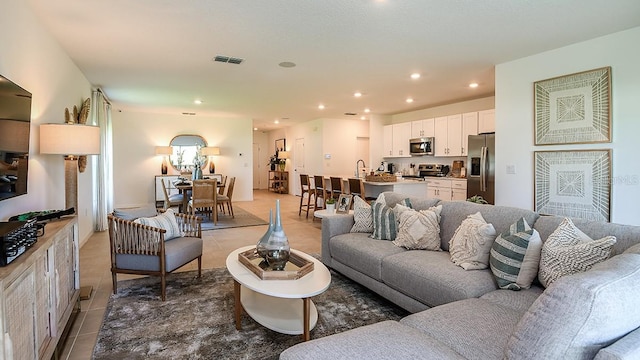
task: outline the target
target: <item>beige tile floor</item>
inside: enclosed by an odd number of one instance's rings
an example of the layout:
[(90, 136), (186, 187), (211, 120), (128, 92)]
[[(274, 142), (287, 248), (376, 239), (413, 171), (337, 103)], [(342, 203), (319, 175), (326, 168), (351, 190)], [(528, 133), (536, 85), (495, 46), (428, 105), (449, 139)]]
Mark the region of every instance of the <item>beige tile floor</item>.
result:
[[(80, 272), (81, 286), (93, 286), (92, 298), (81, 302), (81, 312), (77, 318), (66, 342), (61, 359), (90, 359), (104, 315), (106, 305), (112, 292), (108, 232), (102, 232), (94, 234), (80, 250)], [(234, 202), (234, 207), (240, 207), (268, 221), (269, 208), (275, 209), (275, 200), (280, 198), (282, 223), (292, 247), (308, 253), (320, 253), (321, 221), (313, 218), (312, 213), (307, 220), (304, 212), (298, 217), (299, 197), (269, 192), (265, 190), (255, 190), (252, 202)], [(266, 230), (266, 225), (241, 228), (209, 231), (203, 232), (204, 245), (203, 268), (223, 267), (228, 253), (242, 246), (255, 244)], [(193, 262), (178, 271), (197, 270), (197, 262)], [(119, 280), (132, 277), (125, 275), (118, 275)]]

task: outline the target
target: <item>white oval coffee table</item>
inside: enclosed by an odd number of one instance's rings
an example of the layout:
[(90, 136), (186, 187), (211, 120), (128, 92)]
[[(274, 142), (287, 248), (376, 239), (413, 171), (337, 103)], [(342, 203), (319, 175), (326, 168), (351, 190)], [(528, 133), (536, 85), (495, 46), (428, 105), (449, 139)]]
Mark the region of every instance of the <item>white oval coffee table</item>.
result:
[(238, 254), (256, 246), (247, 246), (238, 249), (229, 254), (226, 260), (226, 267), (234, 279), (235, 319), (237, 329), (241, 331), (241, 315), (243, 310), (258, 323), (274, 331), (286, 334), (295, 335), (302, 334), (304, 342), (310, 339), (310, 330), (314, 328), (317, 322), (318, 316), (317, 310), (310, 297), (323, 293), (329, 286), (331, 281), (330, 272), (322, 262), (309, 255), (293, 249), (291, 251), (304, 258), (314, 262), (314, 270), (297, 280), (262, 280), (238, 261)]

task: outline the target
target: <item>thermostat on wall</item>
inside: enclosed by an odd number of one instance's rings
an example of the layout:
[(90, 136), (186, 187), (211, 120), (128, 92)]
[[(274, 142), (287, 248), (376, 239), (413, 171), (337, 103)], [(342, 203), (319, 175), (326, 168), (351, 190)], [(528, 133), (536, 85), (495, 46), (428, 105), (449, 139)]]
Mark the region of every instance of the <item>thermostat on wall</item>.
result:
[(324, 158), (327, 159), (331, 159), (331, 154), (324, 154)]

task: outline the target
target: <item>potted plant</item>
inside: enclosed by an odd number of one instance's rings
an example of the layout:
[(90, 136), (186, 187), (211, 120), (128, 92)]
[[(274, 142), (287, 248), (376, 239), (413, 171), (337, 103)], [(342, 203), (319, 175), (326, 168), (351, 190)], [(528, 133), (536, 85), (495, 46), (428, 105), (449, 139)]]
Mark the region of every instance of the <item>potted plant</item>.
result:
[(326, 202), (326, 210), (330, 212), (335, 212), (335, 199), (333, 198), (328, 198)]
[(468, 202), (471, 202), (481, 204), (488, 204), (488, 203), (482, 196), (478, 195), (475, 195), (467, 199)]

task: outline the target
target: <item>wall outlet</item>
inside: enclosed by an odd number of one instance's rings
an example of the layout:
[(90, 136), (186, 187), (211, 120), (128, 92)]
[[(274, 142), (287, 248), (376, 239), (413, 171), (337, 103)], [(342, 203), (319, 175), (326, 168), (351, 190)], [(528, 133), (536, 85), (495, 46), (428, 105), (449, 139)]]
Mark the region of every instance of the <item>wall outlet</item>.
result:
[(509, 174), (516, 174), (516, 166), (514, 165), (507, 165), (506, 168), (506, 173)]

